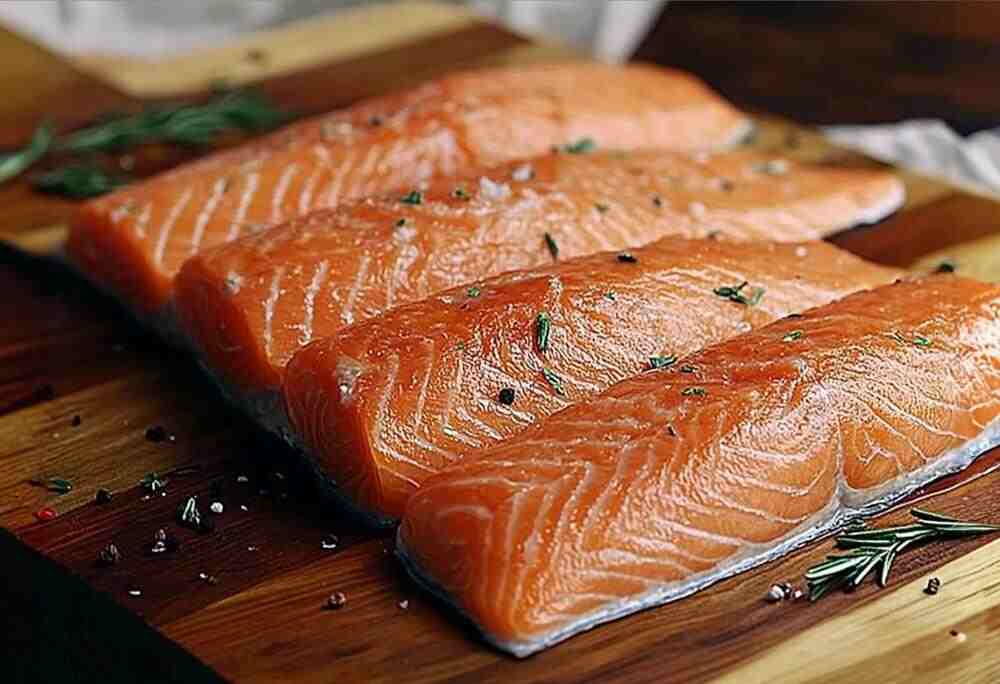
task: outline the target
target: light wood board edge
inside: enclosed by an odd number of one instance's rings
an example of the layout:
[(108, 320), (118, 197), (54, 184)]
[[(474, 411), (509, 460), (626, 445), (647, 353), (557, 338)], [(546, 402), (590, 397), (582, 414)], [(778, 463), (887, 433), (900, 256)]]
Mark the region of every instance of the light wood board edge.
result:
[(83, 55), (72, 58), (79, 68), (118, 87), (122, 91), (138, 98), (159, 98), (203, 91), (220, 81), (230, 85), (243, 85), (319, 65), (352, 59), (373, 51), (389, 49), (439, 34), (447, 34), (483, 21), (475, 12), (451, 5), (431, 2), (396, 2), (352, 8), (295, 22), (279, 28), (257, 32), (234, 40), (221, 47), (202, 49), (174, 57), (158, 60), (106, 55)]
[[(813, 684), (838, 681), (877, 681), (881, 683), (926, 681), (929, 671), (940, 669), (942, 659), (959, 666), (973, 648), (984, 656), (983, 646), (1000, 641), (996, 628), (1000, 607), (1000, 541), (996, 541), (957, 559), (851, 612), (832, 618), (785, 641), (715, 680), (712, 684), (748, 684), (752, 682), (793, 682)], [(932, 597), (922, 592), (931, 576), (941, 579), (941, 590)], [(971, 681), (942, 678), (935, 671), (934, 681)]]

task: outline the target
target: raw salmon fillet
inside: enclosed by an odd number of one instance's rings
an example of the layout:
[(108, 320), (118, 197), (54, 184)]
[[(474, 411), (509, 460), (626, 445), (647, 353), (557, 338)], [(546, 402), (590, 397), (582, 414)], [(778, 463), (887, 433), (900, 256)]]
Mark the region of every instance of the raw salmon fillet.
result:
[(304, 213), (348, 199), (404, 190), (435, 175), (452, 175), (462, 170), (545, 153), (552, 147), (588, 138), (600, 145), (617, 148), (658, 147), (688, 150), (725, 147), (740, 140), (750, 129), (750, 121), (689, 74), (650, 66), (609, 66), (590, 62), (470, 71), (447, 76), (407, 91), (364, 101), (348, 109), (295, 124), (252, 144), (213, 156), (85, 204), (74, 221), (68, 244), (69, 255), (83, 272), (146, 318), (160, 314), (170, 295), (172, 279), (184, 260), (204, 249)]
[(898, 270), (871, 265), (826, 243), (777, 244), (667, 239), (628, 253), (603, 253), (537, 269), (511, 273), (399, 307), (310, 344), (293, 357), (285, 373), (283, 395), (295, 438), (357, 508), (381, 517), (399, 518), (410, 495), (429, 477), (452, 464), (472, 458), (548, 416), (654, 364), (665, 366), (696, 350), (792, 313), (832, 301), (858, 289), (885, 284), (902, 275)]
[[(511, 270), (538, 267), (559, 259), (642, 245), (669, 234), (698, 238), (712, 232), (739, 238), (811, 239), (883, 215), (899, 205), (903, 192), (899, 179), (883, 171), (851, 171), (803, 166), (742, 151), (710, 157), (663, 153), (556, 155), (499, 167), (485, 175), (438, 183), (420, 195), (372, 199), (319, 212), (194, 257), (185, 264), (177, 280), (176, 306), (181, 325), (212, 371), (240, 393), (251, 395), (274, 392), (280, 385), (282, 369), (294, 353), (305, 344), (403, 303), (414, 301), (444, 289)], [(780, 176), (768, 167), (778, 164)]]
[(477, 459), (458, 464), (430, 479), (410, 498), (398, 538), (398, 550), (414, 577), (458, 607), (498, 647), (523, 657), (595, 625), (690, 594), (708, 584), (774, 558), (861, 515), (873, 513), (942, 474), (960, 469), (1000, 440), (1000, 287), (951, 276), (938, 276), (863, 292), (704, 349), (685, 360), (697, 372), (683, 373), (677, 366), (643, 373), (552, 416)]

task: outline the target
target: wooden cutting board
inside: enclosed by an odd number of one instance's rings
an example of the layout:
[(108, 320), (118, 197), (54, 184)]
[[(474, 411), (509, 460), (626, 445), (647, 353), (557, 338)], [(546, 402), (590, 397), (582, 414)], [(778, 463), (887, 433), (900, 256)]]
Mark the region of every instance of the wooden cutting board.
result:
[[(772, 582), (795, 580), (830, 549), (827, 541), (683, 600), (607, 625), (522, 662), (490, 649), (406, 582), (392, 556), (392, 537), (377, 536), (315, 501), (308, 479), (285, 464), (282, 447), (225, 406), (189, 360), (130, 323), (122, 311), (53, 261), (33, 256), (58, 246), (72, 204), (34, 195), (23, 182), (0, 187), (0, 239), (19, 248), (0, 248), (0, 524), (135, 614), (225, 677), (239, 682), (456, 681), (758, 681), (817, 682), (837, 680), (899, 682), (988, 681), (999, 672), (1000, 545), (983, 538), (917, 550), (898, 560), (891, 590), (870, 587), (821, 601), (767, 604), (761, 599)], [(23, 143), (39, 120), (49, 115), (62, 127), (74, 127), (102, 112), (158, 98), (201, 94), (212, 81), (255, 82), (283, 106), (305, 113), (325, 110), (454, 68), (476, 64), (576, 58), (567, 48), (530, 42), (447, 6), (409, 3), (354, 11), (246, 39), (239, 45), (158, 64), (94, 58), (71, 64), (9, 33), (0, 33), (0, 63), (18, 79), (0, 82), (0, 145)], [(833, 241), (874, 261), (906, 266), (930, 254), (1000, 234), (1000, 203), (904, 172), (910, 196), (903, 211), (877, 226), (842, 234)], [(995, 474), (1000, 455), (989, 454), (964, 476), (935, 486), (924, 506), (969, 519), (1000, 522)], [(817, 134), (763, 115), (752, 145), (783, 156), (840, 166), (871, 166), (874, 162), (827, 144)], [(200, 534), (176, 526), (176, 508), (190, 494), (225, 503), (214, 533)], [(140, 174), (169, 166), (190, 156), (157, 149), (135, 161)], [(29, 484), (31, 478), (70, 478), (74, 490), (61, 496)], [(149, 495), (135, 485), (148, 472), (169, 473), (166, 491)], [(161, 527), (181, 543), (175, 551), (153, 555), (146, 550)], [(111, 569), (96, 565), (97, 554), (113, 541), (124, 558)], [(344, 592), (348, 603), (336, 612), (322, 609), (331, 592)], [(921, 592), (930, 573), (942, 579), (942, 591), (934, 598)], [(173, 439), (150, 441), (146, 430), (161, 425)], [(115, 492), (111, 504), (94, 504), (98, 487)], [(40, 524), (33, 514), (47, 506), (59, 517)], [(339, 538), (336, 549), (324, 549), (321, 541), (331, 533)], [(901, 522), (904, 510), (884, 515), (881, 522)]]

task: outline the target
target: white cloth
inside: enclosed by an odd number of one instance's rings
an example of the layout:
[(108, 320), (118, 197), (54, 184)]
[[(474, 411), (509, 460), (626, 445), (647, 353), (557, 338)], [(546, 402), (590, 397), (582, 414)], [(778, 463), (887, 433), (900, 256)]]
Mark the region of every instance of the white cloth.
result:
[(941, 120), (910, 120), (896, 124), (868, 126), (833, 126), (824, 128), (825, 134), (835, 143), (857, 149), (872, 157), (904, 167), (923, 174), (936, 176), (957, 184), (971, 186), (981, 190), (1000, 194), (1000, 128), (981, 131), (963, 139)]

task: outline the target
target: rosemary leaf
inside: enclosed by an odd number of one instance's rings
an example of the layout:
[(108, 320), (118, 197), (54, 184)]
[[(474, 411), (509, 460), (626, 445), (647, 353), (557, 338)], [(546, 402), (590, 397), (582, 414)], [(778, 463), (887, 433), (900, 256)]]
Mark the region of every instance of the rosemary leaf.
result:
[(546, 232), (544, 235), (544, 239), (547, 247), (553, 259), (554, 260), (558, 260), (559, 254), (559, 248), (557, 243), (553, 237), (550, 233)]
[(536, 319), (536, 339), (538, 348), (540, 352), (546, 352), (549, 346), (549, 342), (551, 325), (551, 320), (547, 312), (540, 312)]
[(86, 199), (103, 195), (128, 183), (129, 179), (123, 176), (107, 173), (97, 165), (79, 163), (65, 166), (45, 173), (33, 179), (32, 186), (40, 192), (57, 195), (74, 199)]
[(653, 369), (659, 369), (666, 368), (676, 363), (677, 359), (676, 355), (670, 355), (666, 356), (655, 356), (649, 358), (650, 367)]
[(29, 144), (21, 150), (0, 159), (0, 184), (19, 175), (29, 168), (46, 154), (53, 142), (53, 133), (49, 123), (45, 122), (37, 128)]
[(556, 373), (546, 368), (542, 371), (545, 379), (558, 396), (565, 397), (566, 393), (562, 383), (562, 380)]

